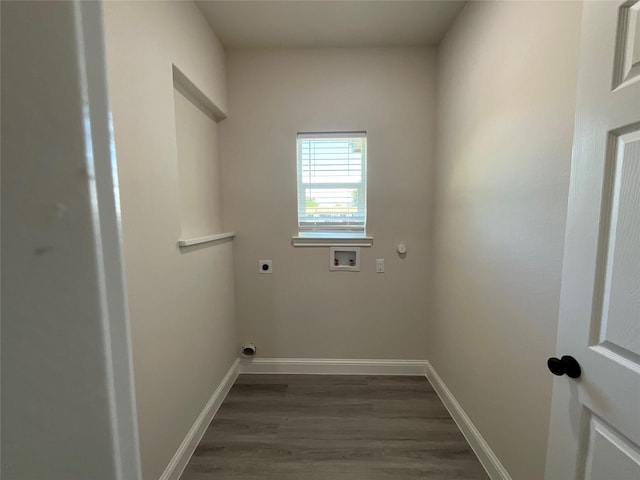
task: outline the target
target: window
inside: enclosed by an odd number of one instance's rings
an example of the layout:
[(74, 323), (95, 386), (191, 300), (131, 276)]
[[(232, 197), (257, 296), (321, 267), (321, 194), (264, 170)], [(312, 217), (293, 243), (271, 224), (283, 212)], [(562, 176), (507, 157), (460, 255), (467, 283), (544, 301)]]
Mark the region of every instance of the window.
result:
[(365, 237), (366, 222), (366, 132), (336, 132), (331, 133), (297, 133), (298, 224), (299, 235), (314, 237), (328, 236), (335, 237)]

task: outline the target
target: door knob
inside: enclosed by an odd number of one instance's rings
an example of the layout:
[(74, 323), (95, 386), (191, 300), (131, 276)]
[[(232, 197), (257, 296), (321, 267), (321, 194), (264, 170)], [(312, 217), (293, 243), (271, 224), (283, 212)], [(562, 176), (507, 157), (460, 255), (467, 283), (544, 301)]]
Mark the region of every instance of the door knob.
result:
[(547, 363), (548, 368), (555, 376), (561, 376), (565, 374), (569, 377), (575, 379), (581, 377), (581, 368), (576, 359), (566, 354), (559, 359), (554, 357), (548, 358)]

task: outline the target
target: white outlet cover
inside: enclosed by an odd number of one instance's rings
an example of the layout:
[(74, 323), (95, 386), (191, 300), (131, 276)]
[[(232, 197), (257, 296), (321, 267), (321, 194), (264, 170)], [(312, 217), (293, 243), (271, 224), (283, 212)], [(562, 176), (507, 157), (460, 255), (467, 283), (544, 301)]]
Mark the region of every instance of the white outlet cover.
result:
[(273, 273), (272, 260), (259, 260), (258, 265), (258, 269), (259, 273), (264, 274), (271, 274)]

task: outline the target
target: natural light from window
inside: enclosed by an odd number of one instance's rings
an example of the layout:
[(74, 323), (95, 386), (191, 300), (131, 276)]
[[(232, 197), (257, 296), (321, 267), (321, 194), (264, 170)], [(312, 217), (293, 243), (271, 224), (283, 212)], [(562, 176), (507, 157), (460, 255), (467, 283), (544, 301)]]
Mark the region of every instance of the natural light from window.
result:
[(328, 132), (324, 133), (299, 133), (297, 139), (298, 211), (298, 226), (300, 236), (356, 237), (365, 235), (366, 221), (366, 132)]

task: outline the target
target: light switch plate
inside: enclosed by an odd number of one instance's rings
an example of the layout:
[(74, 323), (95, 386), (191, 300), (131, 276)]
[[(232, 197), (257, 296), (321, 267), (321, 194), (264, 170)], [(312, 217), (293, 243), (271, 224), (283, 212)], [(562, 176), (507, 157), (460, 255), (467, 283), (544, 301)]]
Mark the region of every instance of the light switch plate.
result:
[(377, 259), (376, 262), (376, 273), (384, 273), (384, 259)]

